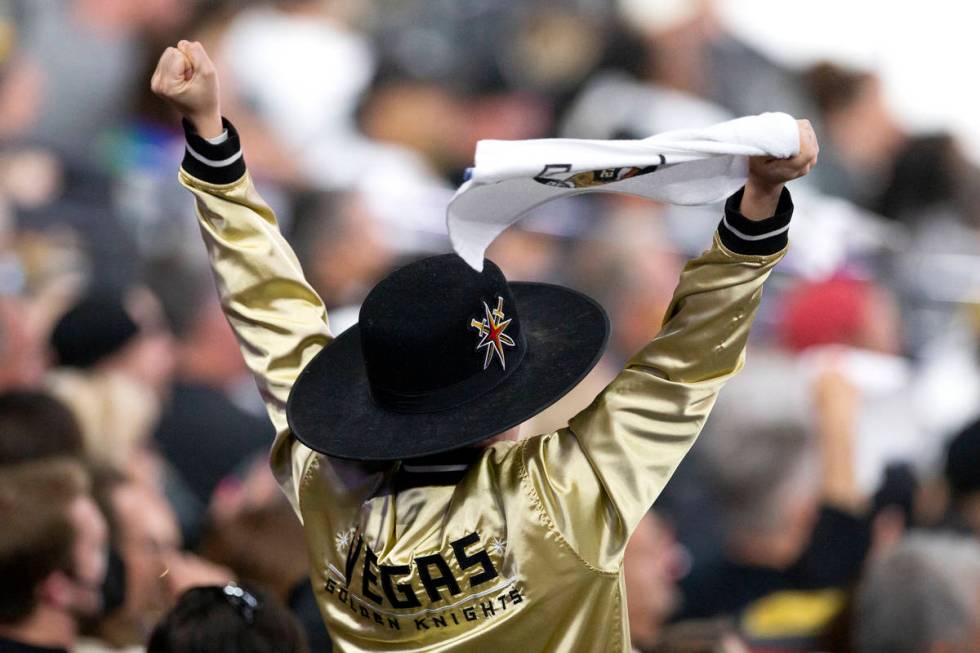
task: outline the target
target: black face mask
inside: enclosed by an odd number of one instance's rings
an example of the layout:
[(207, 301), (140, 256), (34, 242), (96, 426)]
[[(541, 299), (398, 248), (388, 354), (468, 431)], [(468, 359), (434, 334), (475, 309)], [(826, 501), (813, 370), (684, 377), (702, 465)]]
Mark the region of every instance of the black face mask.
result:
[(108, 616), (117, 610), (124, 604), (126, 596), (126, 572), (125, 563), (114, 547), (110, 547), (108, 553), (106, 574), (100, 589), (102, 600), (101, 616)]
[(71, 571), (66, 573), (75, 583), (98, 597), (100, 601), (100, 607), (96, 613), (81, 613), (77, 614), (83, 633), (93, 633), (97, 632), (99, 622), (106, 617), (111, 615), (122, 606), (125, 600), (126, 578), (126, 571), (124, 562), (115, 549), (110, 547), (107, 552), (105, 577), (101, 584), (92, 583), (80, 578)]

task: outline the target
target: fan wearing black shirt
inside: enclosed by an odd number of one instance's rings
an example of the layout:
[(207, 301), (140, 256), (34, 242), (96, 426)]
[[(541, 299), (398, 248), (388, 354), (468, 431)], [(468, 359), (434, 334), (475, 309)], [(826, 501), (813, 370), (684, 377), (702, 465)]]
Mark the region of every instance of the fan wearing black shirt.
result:
[(734, 616), (744, 637), (754, 644), (792, 648), (805, 645), (807, 639), (819, 635), (845, 606), (847, 588), (858, 578), (870, 540), (865, 498), (856, 486), (853, 472), (852, 429), (855, 404), (847, 382), (835, 373), (827, 373), (817, 380), (816, 401), (819, 408), (815, 438), (800, 425), (789, 422), (761, 426), (717, 424), (707, 456), (708, 472), (724, 514), (723, 557), (697, 566), (681, 584), (684, 597), (681, 618), (701, 618), (726, 615)]

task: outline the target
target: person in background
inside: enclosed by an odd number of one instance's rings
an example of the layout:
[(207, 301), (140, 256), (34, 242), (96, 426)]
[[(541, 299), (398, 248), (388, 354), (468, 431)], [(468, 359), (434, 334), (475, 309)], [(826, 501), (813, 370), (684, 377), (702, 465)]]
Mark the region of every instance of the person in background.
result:
[(321, 618), (309, 576), (309, 562), (302, 528), (288, 503), (283, 500), (276, 485), (276, 496), (257, 503), (249, 502), (229, 514), (218, 516), (212, 503), (212, 523), (203, 536), (198, 552), (208, 560), (231, 569), (236, 577), (243, 583), (264, 588), (286, 604), (299, 621), (305, 633), (310, 650), (320, 653), (328, 653), (332, 648), (328, 633)]
[(720, 3), (713, 0), (689, 0), (682, 2), (667, 0), (619, 0), (616, 4), (622, 18), (645, 46), (643, 55), (649, 81), (664, 87), (706, 99), (724, 107), (736, 115), (749, 115), (767, 111), (783, 111), (796, 115), (808, 112), (796, 75), (738, 37), (721, 18)]
[(280, 600), (287, 601), (297, 584), (308, 582), (309, 565), (301, 526), (287, 502), (277, 495), (273, 502), (258, 506), (248, 507), (226, 519), (213, 524), (204, 536), (198, 550), (207, 559), (231, 569), (240, 581), (270, 589)]
[(980, 185), (980, 170), (970, 162), (951, 133), (946, 131), (913, 134), (906, 131), (887, 101), (881, 79), (873, 72), (822, 62), (811, 67), (804, 75), (805, 83), (819, 112), (829, 138), (827, 164), (815, 178), (827, 192), (842, 196), (885, 217), (901, 221), (914, 228), (943, 219), (946, 212), (968, 224), (975, 227), (980, 217), (976, 200), (977, 190)]
[(0, 612), (0, 653), (66, 653), (75, 646), (81, 619), (99, 614), (103, 603), (101, 588), (105, 574), (108, 542), (106, 522), (90, 494), (89, 479), (83, 467), (77, 462), (64, 458), (0, 467)]
[(734, 614), (784, 584), (784, 571), (793, 565), (804, 551), (812, 533), (819, 512), (819, 488), (814, 454), (803, 429), (793, 424), (779, 424), (763, 428), (732, 428), (714, 424), (711, 442), (702, 447), (707, 473), (722, 510), (724, 549), (722, 560), (705, 568), (698, 565), (683, 582), (684, 600), (682, 615), (686, 618), (702, 618)]
[(883, 354), (899, 355), (902, 351), (901, 322), (897, 300), (889, 289), (871, 281), (842, 276), (819, 281), (798, 283), (789, 290), (779, 313), (778, 324), (778, 337), (784, 347), (795, 354), (813, 347), (840, 345)]
[[(684, 595), (682, 618), (736, 617), (741, 631), (750, 643), (779, 646), (791, 650), (806, 650), (809, 638), (820, 633), (845, 606), (845, 590), (858, 576), (869, 545), (870, 534), (863, 516), (864, 502), (852, 479), (848, 433), (829, 422), (820, 426), (816, 444), (802, 426), (791, 422), (735, 425), (731, 420), (715, 424), (704, 448), (706, 469), (724, 518), (722, 558), (699, 564), (681, 584)], [(823, 394), (817, 399), (829, 407), (842, 403), (822, 387)]]
[(156, 300), (146, 291), (136, 290), (125, 297), (118, 293), (92, 293), (82, 298), (59, 319), (49, 337), (58, 367), (48, 375), (47, 383), (51, 392), (70, 407), (81, 425), (88, 455), (94, 462), (107, 464), (123, 471), (141, 460), (160, 409), (160, 400), (168, 389), (173, 367), (172, 338), (163, 325)]
[(631, 642), (634, 650), (644, 652), (652, 650), (659, 640), (662, 629), (679, 604), (679, 593), (676, 584), (683, 562), (681, 552), (670, 528), (661, 518), (651, 511), (642, 519), (627, 545), (624, 558), (624, 570)]
[(147, 38), (160, 37), (184, 22), (192, 5), (185, 0), (152, 0), (137, 2), (126, 0), (71, 0), (57, 3), (23, 3), (31, 6), (25, 13), (20, 64), (39, 78), (34, 110), (21, 129), (23, 136), (51, 146), (66, 157), (89, 162), (99, 156), (106, 133), (123, 121), (128, 107), (127, 98), (140, 74), (142, 56)]
[(857, 653), (968, 653), (980, 650), (980, 547), (974, 540), (948, 535), (913, 534), (871, 565), (858, 592), (853, 642)]
[[(154, 438), (162, 454), (185, 482), (200, 505), (207, 505), (220, 482), (266, 449), (273, 432), (267, 421), (247, 412), (233, 401), (232, 392), (247, 376), (247, 370), (238, 351), (238, 343), (223, 314), (210, 280), (194, 274), (183, 275), (170, 272), (169, 279), (160, 279), (155, 285), (162, 297), (169, 323), (175, 336), (176, 372), (171, 396), (165, 404)], [(212, 436), (219, 432), (223, 434), (220, 439)]]
[(873, 198), (887, 183), (890, 166), (903, 147), (907, 137), (887, 103), (880, 79), (872, 73), (843, 67), (829, 63), (820, 63), (810, 68), (804, 75), (804, 84), (818, 111), (829, 140), (827, 165), (815, 177), (830, 191), (864, 206), (873, 205)]
[(159, 397), (166, 393), (173, 370), (173, 348), (172, 337), (165, 324), (161, 306), (155, 296), (145, 287), (136, 286), (125, 291), (93, 290), (78, 299), (57, 321), (50, 336), (55, 362), (60, 367), (92, 372), (109, 371), (126, 375)]
[(194, 586), (229, 582), (233, 577), (230, 571), (205, 561), (192, 554), (182, 552), (180, 531), (172, 509), (160, 491), (147, 483), (128, 478), (112, 468), (104, 468), (96, 474), (96, 495), (109, 522), (112, 548), (122, 562), (125, 585), (122, 604), (102, 616), (88, 632), (93, 637), (78, 647), (76, 653), (105, 653), (111, 651), (140, 651), (156, 622), (172, 606), (183, 591)]
[(190, 589), (181, 596), (173, 610), (160, 621), (149, 639), (147, 653), (307, 653), (307, 646), (296, 621), (274, 596), (251, 587), (228, 584), (221, 586), (209, 586)]
[(304, 269), (308, 271), (311, 284), (329, 308), (340, 308), (358, 304), (367, 291), (389, 271), (395, 262), (396, 254), (392, 249), (385, 227), (371, 211), (360, 192), (337, 192), (316, 194), (298, 207), (292, 240), (297, 244), (297, 254)]

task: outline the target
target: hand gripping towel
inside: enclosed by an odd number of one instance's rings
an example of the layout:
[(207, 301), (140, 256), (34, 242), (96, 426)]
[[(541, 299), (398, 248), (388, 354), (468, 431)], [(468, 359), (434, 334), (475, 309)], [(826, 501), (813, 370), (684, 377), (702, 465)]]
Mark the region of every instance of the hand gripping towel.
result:
[(799, 153), (798, 127), (794, 118), (784, 113), (767, 113), (732, 120), (701, 129), (674, 130), (639, 140), (540, 139), (517, 141), (483, 140), (477, 143), (474, 166), (447, 206), (447, 226), (454, 249), (473, 268), (481, 271), (485, 250), (497, 236), (529, 210), (550, 200), (588, 192), (611, 192), (638, 195), (666, 203), (684, 205), (708, 204), (722, 201), (746, 182), (749, 156), (791, 157)]

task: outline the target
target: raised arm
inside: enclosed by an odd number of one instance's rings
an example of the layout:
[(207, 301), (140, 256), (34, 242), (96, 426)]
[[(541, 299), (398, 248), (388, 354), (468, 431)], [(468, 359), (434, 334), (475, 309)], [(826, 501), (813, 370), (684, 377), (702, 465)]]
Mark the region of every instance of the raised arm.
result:
[(604, 570), (618, 569), (626, 542), (640, 519), (646, 513), (696, 439), (724, 382), (742, 367), (749, 331), (760, 301), (764, 281), (784, 253), (793, 205), (784, 183), (807, 173), (816, 159), (816, 140), (808, 123), (800, 121), (801, 155), (787, 160), (753, 160), (746, 187), (728, 199), (712, 248), (686, 265), (659, 334), (629, 361), (622, 373), (584, 411), (573, 418), (567, 429), (525, 442), (526, 482), (559, 534), (590, 564)]
[(277, 435), (271, 454), (273, 470), (294, 504), (297, 496), (294, 479), (300, 478), (313, 453), (293, 439), (286, 421), (285, 405), (292, 383), (309, 360), (330, 341), (325, 306), (305, 278), (295, 254), (278, 229), (275, 216), (255, 190), (247, 171), (237, 133), (229, 122), (221, 118), (218, 96), (218, 81), (213, 64), (200, 44), (181, 41), (176, 48), (168, 48), (162, 55), (151, 82), (152, 90), (183, 114), (187, 145), (179, 176), (180, 183), (194, 193), (199, 222), (220, 295), (223, 310), (239, 340), (244, 357), (257, 382)]

